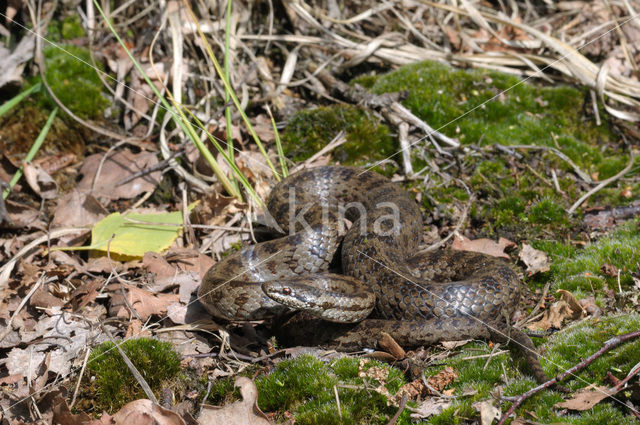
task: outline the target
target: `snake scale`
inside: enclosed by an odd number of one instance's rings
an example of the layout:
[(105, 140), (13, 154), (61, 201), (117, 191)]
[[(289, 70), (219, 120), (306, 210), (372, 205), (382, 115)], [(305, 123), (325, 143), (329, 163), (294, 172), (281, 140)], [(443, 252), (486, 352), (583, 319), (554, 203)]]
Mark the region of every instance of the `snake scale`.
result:
[[(249, 246), (222, 259), (205, 274), (198, 297), (209, 312), (217, 317), (229, 320), (258, 320), (286, 314), (292, 307), (304, 309), (321, 318), (309, 319), (314, 324), (289, 326), (293, 338), (306, 343), (329, 340), (332, 345), (344, 350), (375, 346), (383, 330), (388, 333), (401, 345), (409, 347), (432, 344), (440, 341), (476, 338), (515, 342), (522, 351), (533, 374), (540, 382), (547, 379), (541, 368), (536, 350), (529, 337), (509, 326), (509, 320), (520, 298), (521, 285), (516, 273), (501, 259), (477, 253), (444, 249), (435, 252), (417, 253), (423, 230), (422, 218), (418, 206), (402, 188), (376, 173), (345, 166), (324, 166), (301, 171), (288, 177), (273, 188), (267, 200), (267, 209), (285, 234), (283, 237)], [(335, 265), (337, 256), (343, 273), (338, 274), (331, 271)], [(354, 322), (348, 324), (330, 322)]]

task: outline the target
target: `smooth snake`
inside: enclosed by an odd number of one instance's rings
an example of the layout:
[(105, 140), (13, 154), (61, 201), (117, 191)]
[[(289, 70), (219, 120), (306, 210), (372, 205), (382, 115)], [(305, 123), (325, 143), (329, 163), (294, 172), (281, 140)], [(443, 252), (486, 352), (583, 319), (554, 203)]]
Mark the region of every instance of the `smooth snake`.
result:
[[(521, 350), (534, 376), (541, 382), (547, 379), (540, 365), (536, 349), (528, 336), (508, 324), (520, 298), (521, 284), (517, 275), (504, 260), (479, 253), (446, 249), (433, 252), (417, 253), (424, 229), (418, 206), (403, 189), (377, 173), (344, 166), (324, 166), (301, 171), (288, 177), (274, 187), (267, 200), (267, 208), (286, 236), (249, 246), (222, 259), (206, 273), (199, 291), (199, 299), (212, 315), (228, 320), (257, 320), (283, 315), (292, 309), (273, 299), (279, 299), (323, 317), (308, 325), (295, 322), (287, 331), (300, 342), (325, 342), (344, 350), (375, 346), (383, 330), (388, 333), (401, 345), (410, 347), (433, 344), (440, 341), (476, 338), (515, 342)], [(334, 256), (340, 250), (341, 275), (329, 271), (335, 264)], [(349, 325), (326, 322), (355, 322)]]

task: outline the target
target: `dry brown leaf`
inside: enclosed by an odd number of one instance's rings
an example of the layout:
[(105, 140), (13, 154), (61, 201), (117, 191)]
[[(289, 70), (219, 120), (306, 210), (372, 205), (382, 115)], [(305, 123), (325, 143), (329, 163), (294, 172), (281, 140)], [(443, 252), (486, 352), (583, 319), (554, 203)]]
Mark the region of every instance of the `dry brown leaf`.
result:
[(50, 291), (47, 287), (40, 286), (35, 292), (29, 300), (29, 305), (38, 308), (49, 309), (53, 307), (61, 307), (65, 305), (66, 301), (54, 295)]
[(263, 143), (272, 143), (275, 139), (274, 132), (272, 122), (266, 114), (260, 114), (255, 116), (253, 126), (254, 130)]
[(171, 259), (170, 264), (175, 265), (180, 270), (186, 272), (194, 271), (202, 278), (215, 262), (211, 257), (191, 248), (172, 248), (166, 253), (166, 257)]
[(441, 341), (440, 343), (444, 348), (448, 350), (452, 350), (458, 347), (465, 345), (472, 340), (468, 339), (467, 340), (451, 341)]
[(494, 419), (499, 419), (502, 414), (500, 410), (494, 406), (491, 400), (484, 400), (472, 404), (472, 407), (480, 413), (481, 425), (491, 425)]
[(611, 277), (617, 277), (619, 271), (617, 267), (611, 264), (607, 263), (606, 263), (601, 266), (601, 272), (605, 275)]
[(22, 374), (14, 374), (16, 375), (11, 375), (0, 378), (0, 385), (11, 385), (15, 384), (20, 381), (24, 379)]
[(148, 272), (153, 274), (156, 281), (174, 277), (177, 271), (176, 268), (169, 264), (169, 263), (162, 254), (152, 252), (148, 252), (144, 254), (142, 261), (142, 265), (144, 269)]
[[(158, 293), (163, 291), (170, 287), (179, 286), (180, 303), (188, 304), (192, 295), (197, 289), (201, 282), (200, 267), (196, 264), (189, 264), (190, 259), (192, 263), (197, 263), (200, 258), (200, 254), (191, 250), (190, 255), (196, 255), (196, 258), (187, 258), (181, 257), (175, 265), (168, 263), (164, 256), (160, 254), (149, 252), (144, 255), (142, 262), (145, 269), (155, 277), (145, 288), (154, 293)], [(208, 264), (212, 265), (213, 261), (208, 256), (201, 256), (209, 259)], [(202, 271), (203, 274), (207, 271)]]
[(204, 405), (202, 412), (198, 418), (198, 422), (203, 425), (216, 425), (220, 424), (231, 425), (270, 425), (271, 423), (263, 412), (258, 408), (257, 403), (258, 392), (254, 383), (251, 379), (244, 377), (238, 377), (235, 382), (235, 386), (239, 387), (243, 400), (233, 403), (222, 408), (217, 408), (214, 406)]
[(542, 318), (537, 322), (528, 325), (527, 328), (533, 330), (539, 330), (543, 331), (551, 328), (560, 329), (565, 318), (572, 317), (572, 312), (570, 307), (565, 301), (558, 301), (552, 305), (545, 312)]
[(452, 46), (453, 46), (457, 49), (459, 49), (461, 45), (461, 41), (458, 30), (452, 26), (451, 25), (447, 25), (442, 27), (443, 32), (444, 32)]
[(541, 272), (545, 272), (549, 271), (550, 267), (550, 262), (546, 254), (542, 251), (536, 249), (525, 243), (523, 243), (522, 248), (519, 254), (519, 257), (527, 267), (527, 273), (529, 277), (537, 273)]
[(411, 418), (414, 419), (423, 419), (441, 413), (445, 409), (452, 405), (452, 399), (444, 398), (432, 397), (427, 399), (420, 403), (419, 407), (412, 409)]
[[(155, 152), (142, 152), (135, 154), (126, 149), (110, 155), (104, 162), (92, 193), (95, 197), (103, 197), (109, 199), (130, 199), (155, 188), (161, 178), (161, 171), (155, 171), (136, 178), (124, 184), (119, 184), (122, 180), (157, 165), (158, 161)], [(93, 186), (94, 180), (104, 154), (95, 154), (86, 158), (80, 172), (83, 177), (76, 188), (80, 191), (90, 191)]]
[(74, 311), (78, 311), (94, 301), (98, 295), (98, 289), (102, 286), (103, 282), (98, 279), (94, 279), (90, 281), (85, 283), (79, 286), (72, 292), (70, 297), (73, 303), (74, 307)]
[(45, 360), (45, 353), (50, 354), (51, 358), (48, 368), (51, 372), (63, 375), (68, 374), (72, 366), (83, 361), (81, 353), (91, 343), (99, 343), (103, 340), (94, 341), (99, 331), (92, 329), (89, 325), (70, 314), (59, 312), (59, 308), (52, 308), (49, 312), (53, 316), (40, 318), (36, 322), (34, 327), (30, 329), (25, 326), (20, 329), (21, 338), (23, 343), (27, 343), (37, 339), (42, 341), (37, 344), (32, 344), (23, 349), (15, 348), (8, 353), (7, 360), (7, 368), (10, 374), (21, 373), (25, 375), (32, 372), (36, 366)]
[(129, 403), (124, 406), (110, 418), (110, 422), (102, 422), (114, 425), (186, 425), (183, 419), (175, 413), (146, 399), (141, 399)]
[[(4, 46), (0, 46), (0, 87), (10, 83), (18, 83), (22, 82), (22, 74), (26, 63), (34, 56), (35, 35), (23, 37), (12, 52)], [(6, 25), (9, 26), (12, 20), (12, 16), (18, 11), (10, 1), (5, 11)]]
[(36, 164), (42, 168), (47, 174), (52, 175), (72, 164), (77, 161), (77, 156), (73, 153), (70, 152), (64, 153), (61, 152), (53, 155), (49, 155), (33, 160), (32, 163)]
[[(85, 413), (73, 414), (70, 410), (66, 400), (59, 394), (53, 399), (53, 423), (61, 425), (99, 425), (107, 423), (100, 420), (92, 420), (90, 416)], [(102, 416), (108, 416), (107, 414)]]
[(123, 302), (122, 293), (119, 291), (112, 295), (110, 307), (110, 315), (114, 315), (118, 317), (129, 317), (131, 313), (128, 306), (130, 306), (134, 309), (141, 320), (146, 320), (152, 315), (165, 315), (167, 311), (167, 307), (171, 304), (179, 300), (179, 294), (154, 294), (149, 291), (140, 288), (129, 286), (126, 290), (128, 304)]
[(509, 255), (504, 252), (506, 248), (514, 247), (516, 244), (505, 238), (500, 238), (498, 242), (485, 238), (473, 240), (471, 240), (461, 235), (456, 235), (452, 244), (451, 248), (455, 250), (459, 250), (476, 252), (498, 257), (509, 259)]
[(76, 227), (89, 226), (94, 224), (106, 216), (108, 213), (100, 203), (90, 194), (75, 190), (58, 199), (57, 205), (54, 212), (54, 217), (52, 223), (52, 227)]
[(25, 163), (23, 166), (23, 171), (25, 179), (32, 190), (43, 199), (54, 199), (57, 194), (58, 188), (56, 183), (51, 176), (38, 165), (33, 163)]
[(43, 230), (47, 229), (47, 226), (41, 217), (43, 217), (38, 210), (17, 202), (7, 199), (4, 202), (8, 214), (13, 223), (5, 226), (7, 227), (20, 228), (24, 230), (33, 228)]
[(569, 305), (571, 309), (573, 314), (571, 317), (571, 319), (575, 320), (586, 316), (586, 313), (582, 305), (575, 297), (571, 292), (564, 290), (560, 289), (555, 292), (560, 295), (561, 300), (565, 302)]
[(527, 326), (528, 329), (535, 330), (546, 330), (550, 328), (560, 329), (565, 318), (566, 319), (576, 320), (586, 316), (586, 312), (580, 303), (570, 292), (562, 290), (556, 291), (561, 295), (561, 299), (550, 306), (544, 313), (543, 317), (537, 322), (532, 323)]
[(595, 405), (609, 396), (614, 395), (617, 391), (612, 391), (608, 388), (603, 386), (596, 387), (592, 386), (585, 387), (577, 392), (572, 399), (557, 403), (555, 407), (573, 410), (582, 411), (591, 409)]
[(110, 273), (114, 270), (120, 273), (129, 269), (130, 265), (127, 263), (123, 263), (118, 261), (112, 260), (105, 256), (99, 257), (93, 257), (88, 259), (82, 270), (85, 272), (98, 273)]
[[(183, 356), (190, 356), (194, 354), (211, 353), (212, 348), (208, 341), (198, 337), (198, 333), (189, 331), (179, 330), (166, 330), (157, 334), (159, 340), (171, 342), (176, 351)], [(206, 357), (195, 359), (190, 357), (190, 361), (196, 361), (202, 365), (205, 363), (211, 366), (214, 370), (218, 364), (212, 361), (213, 357)], [(227, 376), (232, 375), (232, 372), (225, 370), (224, 375), (218, 375), (223, 372), (221, 371), (216, 372), (209, 376), (210, 378), (215, 379), (219, 376)], [(200, 361), (204, 359), (204, 363)]]

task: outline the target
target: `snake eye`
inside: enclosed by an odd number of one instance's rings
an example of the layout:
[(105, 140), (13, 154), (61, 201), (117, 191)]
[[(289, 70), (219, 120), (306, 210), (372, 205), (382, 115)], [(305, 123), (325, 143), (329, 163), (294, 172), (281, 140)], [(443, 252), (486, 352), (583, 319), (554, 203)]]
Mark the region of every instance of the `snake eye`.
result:
[(292, 292), (290, 288), (288, 287), (283, 287), (282, 289), (282, 293), (285, 295), (291, 295)]

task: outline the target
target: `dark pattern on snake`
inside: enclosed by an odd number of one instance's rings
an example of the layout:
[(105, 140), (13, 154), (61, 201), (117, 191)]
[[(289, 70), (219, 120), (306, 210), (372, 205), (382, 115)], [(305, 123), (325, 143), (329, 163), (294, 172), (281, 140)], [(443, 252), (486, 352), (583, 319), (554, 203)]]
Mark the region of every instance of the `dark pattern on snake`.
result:
[[(416, 254), (423, 230), (419, 208), (406, 192), (381, 175), (349, 167), (329, 166), (305, 170), (288, 177), (273, 189), (266, 206), (287, 236), (247, 247), (215, 264), (205, 275), (199, 293), (200, 300), (212, 315), (229, 320), (253, 320), (282, 315), (291, 309), (265, 295), (265, 289), (291, 296), (300, 288), (303, 293), (297, 301), (303, 304), (315, 302), (315, 314), (323, 310), (332, 311), (325, 317), (333, 321), (358, 323), (345, 325), (312, 318), (303, 325), (295, 321), (285, 327), (290, 339), (307, 344), (328, 342), (342, 350), (374, 347), (382, 331), (389, 333), (400, 344), (407, 347), (432, 344), (440, 341), (477, 338), (516, 342), (539, 382), (547, 379), (541, 368), (535, 348), (529, 337), (507, 325), (520, 297), (521, 285), (515, 272), (501, 259), (477, 253), (448, 250)], [(344, 237), (341, 250), (342, 274), (329, 273), (329, 268), (344, 233), (342, 216), (353, 222)]]

